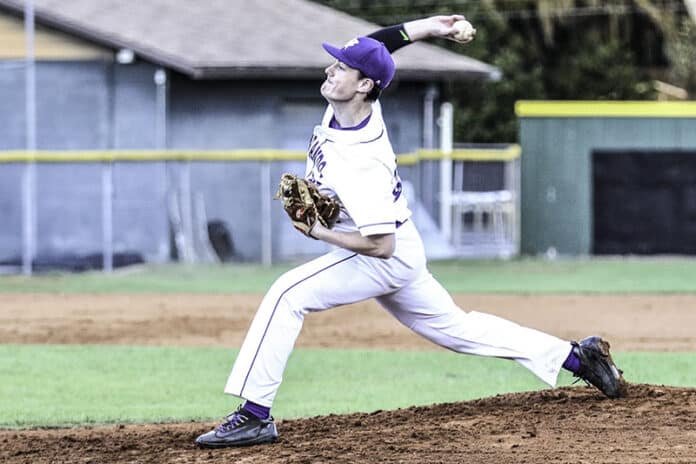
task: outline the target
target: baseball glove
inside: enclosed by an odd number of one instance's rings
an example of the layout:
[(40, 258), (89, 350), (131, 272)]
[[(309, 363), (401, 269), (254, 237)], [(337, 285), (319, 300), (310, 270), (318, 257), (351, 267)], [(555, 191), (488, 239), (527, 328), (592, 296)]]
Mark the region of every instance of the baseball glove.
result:
[(324, 227), (332, 228), (336, 221), (340, 212), (340, 203), (336, 200), (320, 193), (315, 184), (293, 174), (285, 173), (281, 177), (278, 190), (275, 197), (281, 200), (284, 209), (290, 218), (294, 227), (305, 235), (311, 237), (311, 231), (318, 220)]

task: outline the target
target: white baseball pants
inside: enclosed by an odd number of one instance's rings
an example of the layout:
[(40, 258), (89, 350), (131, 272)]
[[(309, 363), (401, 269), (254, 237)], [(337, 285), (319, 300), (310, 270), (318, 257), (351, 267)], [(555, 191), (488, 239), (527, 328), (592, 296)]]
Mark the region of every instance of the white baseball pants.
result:
[(563, 363), (571, 351), (571, 343), (539, 331), (525, 327), (498, 317), (476, 312), (463, 312), (427, 270), (422, 242), (412, 221), (407, 221), (396, 233), (397, 244), (394, 255), (387, 260), (360, 255), (344, 249), (338, 249), (287, 272), (276, 281), (265, 296), (252, 322), (225, 387), (225, 392), (271, 408), (282, 379), (283, 372), (307, 313), (374, 298), (403, 324), (415, 332), (437, 344), (456, 352), (484, 356), (512, 359), (522, 364), (550, 386), (554, 386)]

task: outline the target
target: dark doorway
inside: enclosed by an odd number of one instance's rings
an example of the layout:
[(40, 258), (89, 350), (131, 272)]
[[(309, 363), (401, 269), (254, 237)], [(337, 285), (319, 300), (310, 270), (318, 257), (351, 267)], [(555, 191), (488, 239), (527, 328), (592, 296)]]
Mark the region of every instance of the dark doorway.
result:
[(696, 151), (633, 151), (594, 151), (592, 157), (593, 179), (593, 254), (696, 254)]

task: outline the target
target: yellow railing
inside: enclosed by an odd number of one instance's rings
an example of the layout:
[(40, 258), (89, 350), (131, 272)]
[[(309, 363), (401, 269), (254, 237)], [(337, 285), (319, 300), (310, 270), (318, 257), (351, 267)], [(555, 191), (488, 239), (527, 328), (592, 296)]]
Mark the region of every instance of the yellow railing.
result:
[[(98, 150), (74, 151), (48, 151), (40, 150), (31, 152), (22, 150), (0, 151), (0, 163), (38, 162), (43, 163), (106, 162), (188, 161), (304, 161), (307, 153), (300, 151), (265, 149), (245, 149), (243, 150)], [(504, 148), (477, 148), (455, 149), (447, 156), (454, 161), (508, 161), (520, 157), (521, 149), (519, 145), (511, 145)], [(440, 160), (445, 158), (445, 154), (439, 150), (418, 150), (417, 152), (398, 155), (398, 163), (404, 165), (415, 164), (421, 161)]]
[(595, 117), (593, 118), (612, 117), (643, 118), (696, 118), (696, 101), (535, 101), (528, 100), (515, 102), (515, 111), (517, 116), (523, 118), (550, 118), (554, 117), (580, 118)]

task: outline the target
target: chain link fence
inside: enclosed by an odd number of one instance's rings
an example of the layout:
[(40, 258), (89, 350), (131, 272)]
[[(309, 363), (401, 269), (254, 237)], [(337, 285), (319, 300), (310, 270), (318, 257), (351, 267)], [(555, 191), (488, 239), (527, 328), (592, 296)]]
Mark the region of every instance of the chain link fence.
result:
[[(100, 268), (108, 271), (124, 265), (145, 262), (256, 262), (265, 263), (302, 259), (329, 251), (329, 245), (319, 241), (307, 240), (293, 229), (280, 207), (274, 207), (273, 196), (282, 172), (305, 173), (305, 153), (292, 151), (239, 150), (231, 152), (181, 152), (171, 151), (131, 152), (0, 152), (0, 207), (4, 215), (0, 231), (0, 267), (6, 272), (29, 272), (55, 268), (77, 270)], [(432, 259), (485, 256), (506, 257), (517, 254), (518, 233), (519, 147), (460, 147), (446, 156), (437, 150), (399, 156), (399, 169), (416, 223), (421, 231)], [(442, 196), (442, 164), (451, 166), (450, 194)], [(443, 202), (450, 213), (449, 218), (441, 216)]]

